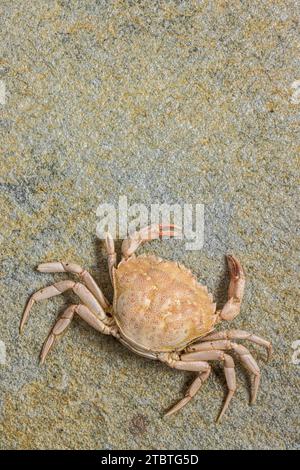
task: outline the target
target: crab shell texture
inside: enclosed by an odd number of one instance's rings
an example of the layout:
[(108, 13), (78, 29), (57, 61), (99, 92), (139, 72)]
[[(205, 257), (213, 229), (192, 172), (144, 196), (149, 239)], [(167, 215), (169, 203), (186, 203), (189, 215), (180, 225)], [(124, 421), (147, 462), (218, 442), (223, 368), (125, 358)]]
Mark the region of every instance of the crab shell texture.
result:
[(128, 260), (123, 259), (113, 273), (114, 292), (113, 315), (123, 337), (134, 346), (146, 350), (155, 352), (182, 351), (188, 344), (212, 331), (217, 318), (216, 311), (216, 305), (213, 301), (212, 295), (208, 293), (207, 287), (201, 285), (190, 271), (182, 265), (176, 262), (164, 260), (153, 255), (142, 255), (138, 256), (131, 256)]

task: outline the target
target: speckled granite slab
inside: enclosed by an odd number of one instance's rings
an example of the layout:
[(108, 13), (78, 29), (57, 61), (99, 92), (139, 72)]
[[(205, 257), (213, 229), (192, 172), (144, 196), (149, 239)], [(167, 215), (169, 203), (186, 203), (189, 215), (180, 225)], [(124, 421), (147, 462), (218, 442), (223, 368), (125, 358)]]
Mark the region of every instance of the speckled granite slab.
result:
[[(296, 196), (299, 179), (299, 91), (294, 83), (300, 79), (299, 54), (299, 3), (291, 0), (226, 2), (174, 1), (1, 1), (0, 75), (2, 95), (0, 106), (1, 145), (1, 207), (0, 410), (0, 448), (5, 449), (208, 449), (299, 448), (299, 365), (292, 363), (293, 343), (300, 338), (297, 304), (297, 219)], [(180, 398), (193, 377), (131, 354), (112, 338), (101, 336), (80, 321), (75, 321), (41, 368), (38, 364), (39, 350), (58, 313), (73, 299), (69, 294), (36, 305), (23, 336), (18, 335), (18, 325), (26, 299), (34, 290), (66, 276), (38, 274), (34, 269), (39, 262), (61, 259), (77, 262), (90, 269), (108, 297), (112, 295), (103, 247), (95, 235), (97, 206), (104, 202), (117, 203), (120, 195), (128, 195), (129, 203), (203, 203), (205, 207), (205, 243), (201, 251), (185, 251), (182, 241), (155, 242), (142, 250), (179, 260), (193, 270), (223, 304), (227, 293), (225, 253), (232, 251), (243, 261), (247, 274), (247, 288), (241, 314), (231, 326), (246, 329), (272, 340), (275, 350), (273, 361), (266, 365), (263, 350), (250, 346), (262, 369), (261, 387), (256, 405), (249, 407), (249, 379), (241, 366), (237, 366), (238, 391), (221, 426), (214, 424), (226, 392), (221, 365), (214, 364), (214, 373), (195, 399), (177, 415), (162, 420), (163, 411)]]

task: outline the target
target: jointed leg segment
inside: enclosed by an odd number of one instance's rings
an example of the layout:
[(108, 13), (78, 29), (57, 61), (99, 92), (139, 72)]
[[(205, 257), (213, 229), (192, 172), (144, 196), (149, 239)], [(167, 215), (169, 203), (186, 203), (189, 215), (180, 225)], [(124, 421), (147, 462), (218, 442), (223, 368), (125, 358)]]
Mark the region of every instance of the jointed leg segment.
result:
[(200, 373), (192, 383), (188, 389), (185, 395), (185, 397), (172, 407), (165, 413), (165, 416), (169, 416), (178, 411), (190, 401), (196, 394), (203, 384), (208, 378), (210, 374), (211, 370), (210, 367), (208, 370)]
[(83, 284), (79, 283), (69, 280), (64, 280), (66, 281), (61, 281), (40, 290), (33, 294), (29, 300), (23, 315), (20, 326), (20, 332), (22, 332), (29, 315), (31, 309), (34, 303), (38, 301), (56, 296), (70, 289), (72, 289), (86, 306), (97, 315), (98, 315), (100, 319), (106, 323), (110, 323), (111, 319), (107, 316), (100, 304), (94, 296)]
[(195, 371), (200, 372), (199, 376), (196, 378), (187, 391), (185, 397), (172, 407), (166, 414), (168, 416), (176, 412), (189, 402), (194, 397), (196, 393), (209, 376), (211, 368), (207, 361), (214, 360), (220, 360), (224, 362), (224, 371), (228, 389), (228, 394), (222, 410), (218, 418), (219, 422), (227, 409), (236, 389), (236, 379), (233, 358), (222, 351), (202, 351), (204, 352), (190, 353), (185, 353), (180, 355), (177, 360), (172, 359), (172, 355), (164, 354), (160, 356), (160, 360), (167, 363), (171, 367), (181, 370), (190, 371)]
[(49, 352), (57, 340), (66, 330), (69, 326), (75, 314), (76, 314), (80, 317), (96, 330), (104, 334), (109, 335), (118, 336), (117, 328), (114, 326), (109, 326), (104, 323), (98, 316), (91, 311), (85, 305), (80, 304), (76, 305), (72, 305), (67, 308), (56, 322), (43, 346), (40, 358), (43, 364)]
[(78, 265), (72, 263), (56, 262), (51, 263), (43, 263), (38, 266), (38, 271), (52, 273), (61, 272), (68, 272), (79, 275), (86, 285), (70, 280), (66, 280), (55, 283), (34, 293), (29, 300), (23, 315), (20, 326), (20, 333), (23, 330), (33, 304), (38, 301), (56, 296), (70, 289), (79, 297), (84, 304), (72, 305), (67, 308), (56, 322), (44, 344), (41, 354), (41, 362), (43, 363), (47, 355), (57, 340), (66, 330), (70, 324), (75, 314), (76, 314), (84, 320), (91, 326), (102, 333), (118, 337), (118, 331), (113, 319), (104, 312), (111, 307), (95, 281), (89, 273)]
[(227, 385), (228, 389), (228, 394), (224, 405), (220, 415), (219, 414), (218, 422), (222, 418), (224, 414), (227, 409), (236, 389), (236, 383), (235, 366), (232, 357), (226, 354), (220, 350), (216, 350), (212, 351), (204, 351), (187, 353), (182, 355), (181, 358), (184, 361), (202, 360), (209, 361), (214, 360), (223, 361), (224, 365), (224, 371)]
[(93, 294), (99, 302), (101, 306), (104, 310), (109, 307), (109, 303), (103, 294), (101, 290), (89, 272), (84, 269), (80, 266), (74, 263), (60, 262), (49, 262), (47, 263), (42, 263), (38, 265), (37, 270), (44, 273), (51, 273), (68, 272), (73, 274), (77, 274), (87, 287)]
[(209, 354), (220, 354), (224, 350), (234, 350), (248, 371), (249, 370), (252, 374), (253, 378), (251, 394), (251, 404), (255, 402), (259, 385), (260, 377), (260, 370), (258, 365), (254, 358), (247, 348), (239, 344), (237, 344), (228, 340), (215, 340), (217, 341), (205, 342), (197, 343), (188, 347), (187, 349), (188, 353), (187, 352), (188, 357), (198, 359), (207, 358)]
[[(273, 348), (270, 342), (258, 336), (244, 330), (233, 329), (231, 330), (227, 330), (218, 332), (214, 332), (206, 336), (201, 341), (206, 342), (224, 339), (225, 340), (247, 340), (255, 344), (261, 345), (267, 349), (267, 361), (271, 358)], [(190, 348), (193, 348), (193, 344)]]
[(207, 361), (216, 360), (223, 361), (224, 365), (224, 371), (228, 389), (228, 394), (222, 410), (217, 420), (220, 421), (228, 407), (236, 389), (235, 365), (232, 357), (223, 351), (231, 350), (235, 351), (243, 364), (252, 375), (251, 400), (251, 404), (255, 402), (260, 380), (260, 370), (258, 365), (254, 358), (247, 348), (242, 345), (235, 343), (230, 339), (246, 339), (252, 342), (267, 347), (269, 357), (272, 350), (271, 344), (262, 338), (242, 330), (230, 330), (217, 333), (212, 333), (204, 337), (202, 341), (191, 345), (185, 350), (187, 351), (179, 356), (175, 361), (172, 355), (162, 355), (160, 359), (176, 369), (201, 372), (200, 373), (188, 390), (184, 398), (168, 411), (166, 415), (171, 415), (187, 404), (200, 388), (202, 384), (209, 377), (210, 367)]

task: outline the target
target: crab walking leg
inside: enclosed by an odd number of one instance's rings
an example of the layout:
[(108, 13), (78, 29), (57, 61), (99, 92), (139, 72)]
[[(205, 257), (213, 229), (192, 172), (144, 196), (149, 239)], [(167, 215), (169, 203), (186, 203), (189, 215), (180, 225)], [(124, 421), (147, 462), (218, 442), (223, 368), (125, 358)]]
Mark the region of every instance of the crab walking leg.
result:
[(208, 351), (215, 352), (221, 350), (234, 350), (238, 355), (241, 361), (244, 365), (253, 375), (253, 379), (251, 393), (251, 398), (250, 403), (253, 404), (256, 400), (260, 379), (260, 370), (258, 365), (254, 358), (248, 349), (241, 345), (227, 340), (215, 340), (217, 341), (204, 342), (192, 345), (187, 348), (187, 351), (197, 351), (195, 352), (186, 353), (192, 358), (198, 359), (202, 359), (202, 352)]
[(230, 276), (230, 282), (228, 292), (228, 300), (222, 309), (219, 314), (221, 320), (231, 321), (239, 314), (240, 310), (241, 302), (243, 297), (245, 284), (245, 274), (242, 266), (238, 260), (232, 255), (228, 255), (227, 258)]
[(123, 241), (122, 246), (122, 253), (125, 259), (129, 258), (137, 249), (140, 245), (148, 241), (157, 239), (162, 237), (167, 236), (171, 237), (180, 236), (180, 228), (172, 224), (153, 224), (131, 234), (128, 238)]
[(50, 262), (46, 263), (42, 263), (38, 265), (37, 270), (44, 273), (49, 273), (68, 272), (73, 274), (77, 274), (86, 285), (100, 303), (103, 309), (109, 308), (109, 303), (103, 294), (101, 290), (94, 279), (90, 273), (77, 264), (64, 262)]
[(115, 326), (109, 326), (104, 323), (100, 318), (91, 311), (83, 304), (76, 305), (72, 305), (67, 308), (56, 322), (43, 346), (40, 357), (41, 364), (42, 362), (43, 364), (49, 352), (54, 345), (57, 341), (60, 336), (64, 333), (69, 326), (75, 315), (76, 314), (85, 321), (91, 326), (98, 331), (104, 334), (109, 335), (118, 336), (117, 329)]
[(203, 384), (208, 378), (210, 374), (211, 370), (211, 369), (207, 370), (207, 371), (200, 373), (192, 383), (188, 389), (185, 395), (185, 397), (172, 407), (165, 413), (165, 416), (169, 416), (178, 411), (190, 401), (196, 394), (199, 390)]
[(207, 361), (216, 360), (223, 361), (224, 365), (224, 372), (228, 389), (228, 393), (222, 410), (217, 420), (218, 423), (224, 415), (235, 392), (236, 388), (236, 383), (235, 366), (232, 357), (219, 350), (215, 350), (213, 351), (203, 351), (191, 353), (188, 353), (181, 355), (181, 361)]
[(107, 316), (95, 297), (83, 284), (74, 282), (75, 281), (68, 280), (64, 281), (61, 281), (40, 290), (34, 293), (29, 300), (25, 309), (20, 325), (20, 333), (22, 332), (26, 322), (29, 316), (30, 311), (35, 302), (53, 297), (59, 295), (67, 290), (72, 289), (74, 293), (78, 295), (78, 296), (85, 305), (96, 314), (106, 323), (108, 323), (112, 320)]
[(108, 255), (108, 263), (110, 278), (112, 282), (113, 280), (112, 271), (115, 266), (116, 268), (117, 256), (115, 250), (114, 240), (110, 234), (111, 233), (107, 233), (106, 235), (105, 242), (106, 248)]
[(262, 338), (244, 330), (232, 329), (234, 330), (228, 330), (212, 333), (199, 340), (203, 342), (220, 340), (224, 339), (225, 340), (246, 340), (264, 347), (267, 349), (267, 360), (270, 359), (273, 351), (272, 344), (268, 341)]
[(178, 411), (190, 401), (195, 395), (205, 381), (208, 377), (210, 373), (211, 369), (210, 365), (206, 362), (197, 360), (193, 361), (185, 362), (181, 360), (182, 356), (177, 355), (175, 359), (173, 354), (161, 353), (157, 358), (171, 367), (179, 370), (190, 371), (198, 372), (199, 374), (193, 382), (187, 391), (185, 397), (172, 407), (164, 416), (168, 416)]

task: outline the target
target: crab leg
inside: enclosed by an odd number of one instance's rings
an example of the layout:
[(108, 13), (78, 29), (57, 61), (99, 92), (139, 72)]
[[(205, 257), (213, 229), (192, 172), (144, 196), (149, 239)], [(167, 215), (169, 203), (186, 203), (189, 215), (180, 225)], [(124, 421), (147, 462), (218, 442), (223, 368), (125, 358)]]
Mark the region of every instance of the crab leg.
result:
[(178, 411), (190, 401), (196, 394), (199, 390), (203, 384), (208, 378), (210, 374), (211, 369), (207, 370), (207, 371), (200, 373), (192, 383), (188, 389), (185, 395), (185, 397), (172, 407), (165, 413), (165, 416), (169, 416)]
[(107, 309), (109, 307), (109, 303), (103, 294), (101, 290), (94, 279), (90, 273), (77, 264), (64, 262), (49, 262), (47, 263), (43, 263), (38, 265), (37, 270), (44, 273), (49, 273), (68, 272), (73, 274), (77, 274), (82, 280), (100, 303), (103, 309)]
[(157, 358), (171, 367), (180, 370), (191, 371), (198, 372), (198, 375), (186, 392), (185, 397), (176, 404), (170, 409), (168, 411), (164, 416), (169, 416), (179, 410), (189, 402), (195, 395), (200, 388), (202, 384), (206, 381), (211, 371), (211, 368), (208, 362), (199, 360), (183, 361), (181, 356), (177, 355), (176, 359), (172, 354), (165, 353), (161, 353)]
[[(253, 374), (253, 378), (251, 394), (251, 405), (255, 402), (259, 385), (260, 379), (260, 370), (258, 365), (254, 358), (247, 348), (243, 346), (228, 340), (217, 340), (210, 342), (204, 342), (192, 345), (187, 348), (187, 351), (196, 351), (194, 352), (189, 352), (188, 355), (191, 359), (201, 359), (206, 357), (204, 352), (220, 352), (220, 350), (234, 350), (238, 355), (240, 359), (246, 368), (248, 370)], [(204, 353), (204, 356), (201, 354)]]
[(230, 276), (230, 282), (228, 292), (228, 300), (221, 310), (218, 312), (221, 320), (231, 321), (239, 314), (240, 310), (241, 302), (243, 297), (245, 284), (245, 274), (242, 266), (238, 260), (232, 255), (228, 255), (227, 258)]
[(114, 241), (110, 233), (107, 233), (106, 236), (105, 242), (106, 248), (108, 255), (108, 264), (110, 276), (111, 281), (113, 281), (112, 272), (113, 268), (116, 267), (117, 257), (115, 250)]
[(227, 385), (228, 389), (228, 393), (222, 410), (217, 420), (218, 423), (222, 418), (224, 414), (227, 409), (236, 389), (236, 384), (235, 365), (232, 357), (222, 351), (218, 350), (208, 351), (204, 351), (187, 353), (181, 355), (181, 360), (185, 362), (186, 360), (189, 364), (189, 361), (207, 361), (216, 360), (223, 361), (224, 365), (224, 371)]
[(29, 300), (25, 309), (20, 325), (20, 332), (22, 332), (25, 324), (29, 316), (30, 311), (34, 303), (41, 300), (50, 298), (59, 295), (67, 290), (72, 289), (74, 293), (78, 295), (82, 302), (91, 310), (98, 315), (100, 319), (107, 323), (111, 320), (106, 314), (101, 306), (97, 300), (91, 292), (81, 283), (77, 283), (73, 281), (69, 280), (64, 280), (66, 281), (61, 281), (42, 289), (34, 293)]
[(244, 330), (232, 329), (234, 330), (227, 330), (219, 332), (215, 332), (208, 335), (200, 340), (203, 342), (220, 340), (224, 339), (225, 340), (237, 339), (240, 340), (244, 339), (256, 344), (263, 346), (267, 349), (267, 360), (271, 359), (272, 351), (273, 351), (272, 344), (268, 341), (262, 338)]
[(153, 224), (133, 233), (127, 238), (123, 241), (122, 246), (122, 253), (125, 259), (129, 258), (137, 249), (140, 245), (148, 241), (160, 238), (165, 236), (174, 237), (180, 235), (180, 228), (172, 224)]
[(69, 326), (76, 313), (80, 317), (96, 330), (104, 334), (109, 335), (118, 336), (117, 329), (115, 326), (109, 326), (104, 323), (97, 315), (90, 310), (83, 304), (79, 304), (77, 305), (72, 305), (67, 308), (56, 322), (43, 346), (40, 357), (41, 363), (45, 363), (44, 362), (49, 352), (54, 345), (57, 341), (60, 336), (64, 333)]

